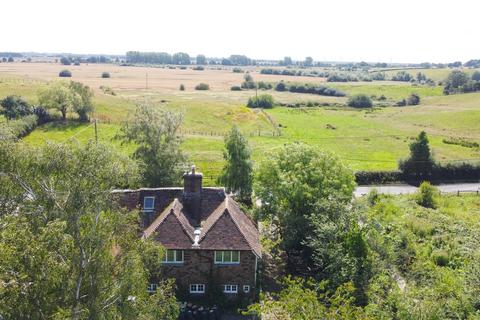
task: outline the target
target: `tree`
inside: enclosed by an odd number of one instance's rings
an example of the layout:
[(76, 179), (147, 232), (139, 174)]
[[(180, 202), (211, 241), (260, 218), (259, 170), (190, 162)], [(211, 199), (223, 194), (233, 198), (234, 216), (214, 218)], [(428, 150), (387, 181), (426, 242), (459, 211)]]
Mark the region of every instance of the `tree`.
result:
[(285, 56), (282, 62), (282, 65), (287, 66), (289, 66), (293, 64), (293, 62), (291, 58), (291, 57), (286, 56), (286, 58)]
[(461, 88), (468, 82), (469, 78), (469, 76), (464, 72), (459, 70), (455, 70), (450, 73), (445, 81), (444, 93), (447, 94), (453, 93), (461, 91)]
[(313, 58), (311, 57), (306, 57), (304, 62), (304, 66), (309, 67), (313, 66)]
[(182, 65), (189, 65), (190, 63), (190, 57), (187, 53), (179, 52), (172, 55), (172, 62), (173, 64)]
[(252, 184), (253, 180), (251, 154), (247, 139), (241, 133), (237, 126), (233, 126), (230, 132), (225, 138), (225, 143), (224, 158), (226, 162), (218, 181), (222, 185), (226, 187), (227, 192), (231, 192), (237, 195), (240, 201), (251, 205)]
[(480, 81), (480, 73), (479, 71), (475, 71), (472, 75), (472, 77), (471, 77), (473, 81)]
[(208, 84), (204, 83), (201, 83), (195, 86), (195, 90), (209, 90), (210, 88)]
[(347, 103), (349, 107), (360, 108), (371, 108), (373, 104), (371, 98), (364, 94), (358, 94), (350, 97)]
[[(326, 221), (330, 221), (329, 226), (335, 223), (335, 217), (345, 218), (341, 214), (346, 211), (336, 211), (333, 205), (340, 209), (350, 203), (355, 184), (353, 173), (336, 158), (330, 154), (317, 151), (311, 147), (301, 144), (289, 144), (268, 157), (268, 161), (262, 162), (256, 174), (254, 188), (256, 196), (262, 201), (262, 205), (258, 210), (259, 219), (268, 219), (273, 222), (282, 238), (281, 247), (287, 252), (289, 268), (300, 269), (311, 266), (311, 250), (306, 242), (309, 238), (316, 237), (312, 219), (323, 217)], [(300, 265), (298, 259), (308, 261)]]
[(183, 115), (168, 110), (155, 108), (149, 105), (139, 105), (133, 118), (124, 122), (117, 137), (124, 143), (135, 143), (137, 147), (134, 153), (134, 158), (140, 161), (143, 178), (143, 184), (152, 187), (156, 187), (175, 186), (180, 180), (185, 168), (186, 157), (180, 148), (182, 138), (179, 133), (179, 130), (183, 120)]
[[(151, 270), (147, 268), (153, 260), (160, 264), (164, 249), (152, 242), (140, 240), (136, 224), (138, 214), (125, 212), (117, 207), (110, 192), (113, 188), (135, 186), (137, 180), (136, 165), (129, 159), (103, 145), (90, 142), (83, 146), (76, 144), (49, 144), (43, 147), (30, 149), (26, 145), (6, 143), (0, 145), (0, 197), (10, 205), (0, 207), (0, 270), (9, 270), (0, 274), (0, 282), (16, 285), (3, 286), (0, 295), (0, 314), (10, 319), (33, 318), (82, 319), (143, 318), (154, 316), (154, 307), (149, 305), (152, 301), (145, 290)], [(178, 312), (175, 301), (170, 300), (171, 288), (162, 286), (167, 305), (157, 306), (156, 314), (162, 309), (169, 313), (164, 319), (176, 319)]]
[(408, 159), (399, 162), (399, 166), (401, 171), (405, 174), (407, 178), (416, 181), (427, 181), (431, 176), (435, 163), (430, 151), (429, 142), (426, 132), (422, 131), (416, 139), (415, 141), (410, 144), (410, 155)]
[(71, 91), (72, 97), (72, 105), (73, 109), (79, 116), (80, 122), (89, 122), (89, 114), (93, 112), (94, 109), (92, 99), (93, 95), (93, 91), (87, 86), (79, 82), (71, 81), (69, 87)]
[(71, 71), (70, 71), (66, 69), (63, 70), (59, 72), (59, 77), (68, 77), (68, 78), (72, 76), (72, 75)]
[(207, 61), (205, 55), (203, 55), (199, 54), (198, 56), (197, 54), (196, 60), (196, 64), (199, 65), (203, 65), (207, 64)]
[(67, 57), (63, 57), (65, 56), (61, 57), (60, 62), (63, 65), (71, 65), (71, 59)]
[(0, 106), (2, 107), (0, 110), (0, 114), (3, 114), (8, 120), (20, 118), (24, 116), (32, 114), (32, 108), (30, 104), (23, 98), (19, 96), (8, 96), (0, 101)]
[(73, 105), (78, 103), (79, 96), (73, 95), (68, 83), (59, 81), (51, 84), (44, 90), (40, 91), (39, 96), (39, 104), (49, 109), (55, 109), (62, 113), (62, 120), (66, 120), (67, 111), (68, 112), (72, 109)]

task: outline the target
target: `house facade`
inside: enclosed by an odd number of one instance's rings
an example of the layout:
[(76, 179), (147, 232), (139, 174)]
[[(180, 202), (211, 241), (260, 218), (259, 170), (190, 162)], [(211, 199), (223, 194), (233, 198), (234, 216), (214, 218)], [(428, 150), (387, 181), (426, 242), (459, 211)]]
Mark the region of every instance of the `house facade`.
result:
[[(179, 296), (188, 301), (223, 299), (250, 302), (256, 297), (258, 264), (261, 257), (261, 249), (258, 230), (255, 223), (242, 211), (237, 203), (221, 188), (203, 188), (202, 183), (202, 174), (195, 172), (194, 166), (191, 172), (184, 175), (184, 188), (144, 188), (136, 190), (120, 190), (114, 191), (121, 205), (130, 209), (139, 208), (142, 215), (142, 237), (152, 239), (162, 244), (167, 250), (160, 269), (162, 278), (175, 278)], [(148, 291), (155, 291), (157, 279), (152, 279)]]

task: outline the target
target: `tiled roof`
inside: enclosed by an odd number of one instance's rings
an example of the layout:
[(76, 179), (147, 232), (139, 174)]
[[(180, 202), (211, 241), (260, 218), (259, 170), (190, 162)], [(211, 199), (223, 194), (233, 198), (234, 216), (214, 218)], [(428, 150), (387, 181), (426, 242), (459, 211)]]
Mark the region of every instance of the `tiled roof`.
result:
[[(252, 250), (257, 256), (261, 258), (261, 248), (259, 240), (259, 233), (254, 222), (240, 209), (238, 205), (230, 196), (226, 194), (223, 188), (203, 188), (201, 193), (200, 230), (199, 246), (194, 248), (210, 250)], [(178, 234), (180, 229), (176, 226), (179, 222), (184, 232), (188, 236), (192, 246), (195, 240), (195, 230), (198, 223), (184, 207), (183, 188), (145, 188), (136, 190), (118, 190), (113, 193), (122, 195), (119, 200), (122, 205), (131, 208), (142, 208), (144, 196), (155, 196), (155, 207), (153, 221), (146, 226), (143, 233), (143, 237), (148, 238), (153, 236), (168, 248), (174, 249), (176, 244), (171, 241), (178, 238), (178, 249), (185, 249), (185, 236)]]

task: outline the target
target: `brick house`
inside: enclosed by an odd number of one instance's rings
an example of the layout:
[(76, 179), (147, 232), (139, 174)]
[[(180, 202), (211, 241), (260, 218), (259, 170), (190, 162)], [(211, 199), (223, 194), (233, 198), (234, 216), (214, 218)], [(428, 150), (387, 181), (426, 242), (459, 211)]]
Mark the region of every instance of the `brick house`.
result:
[[(143, 238), (152, 238), (161, 243), (167, 250), (161, 269), (162, 278), (175, 278), (179, 297), (188, 301), (211, 301), (223, 298), (227, 301), (249, 302), (255, 298), (257, 289), (257, 273), (261, 250), (258, 231), (255, 223), (241, 210), (236, 202), (221, 188), (202, 188), (202, 173), (196, 173), (194, 166), (191, 172), (184, 175), (184, 188), (143, 188), (136, 190), (116, 190), (121, 205), (130, 209), (139, 208), (142, 214)], [(155, 283), (153, 279), (148, 290), (155, 290)]]

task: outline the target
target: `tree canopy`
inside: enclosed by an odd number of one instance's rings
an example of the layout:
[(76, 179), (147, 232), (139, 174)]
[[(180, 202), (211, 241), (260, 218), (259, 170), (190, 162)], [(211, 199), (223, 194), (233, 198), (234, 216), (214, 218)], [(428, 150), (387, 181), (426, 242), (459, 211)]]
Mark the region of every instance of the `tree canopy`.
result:
[(126, 143), (134, 142), (137, 146), (134, 153), (134, 158), (140, 162), (140, 166), (143, 178), (143, 184), (152, 187), (156, 187), (175, 186), (180, 180), (186, 166), (186, 155), (181, 151), (180, 147), (182, 140), (179, 130), (183, 120), (183, 115), (172, 111), (155, 107), (151, 105), (139, 105), (137, 108), (133, 117), (123, 123), (117, 138)]
[(251, 151), (249, 147), (247, 139), (244, 137), (237, 126), (233, 126), (231, 130), (225, 138), (225, 143), (224, 158), (226, 162), (218, 181), (221, 184), (226, 187), (227, 192), (232, 192), (237, 195), (240, 201), (247, 203), (251, 203), (251, 199), (253, 178), (253, 170), (251, 158)]

